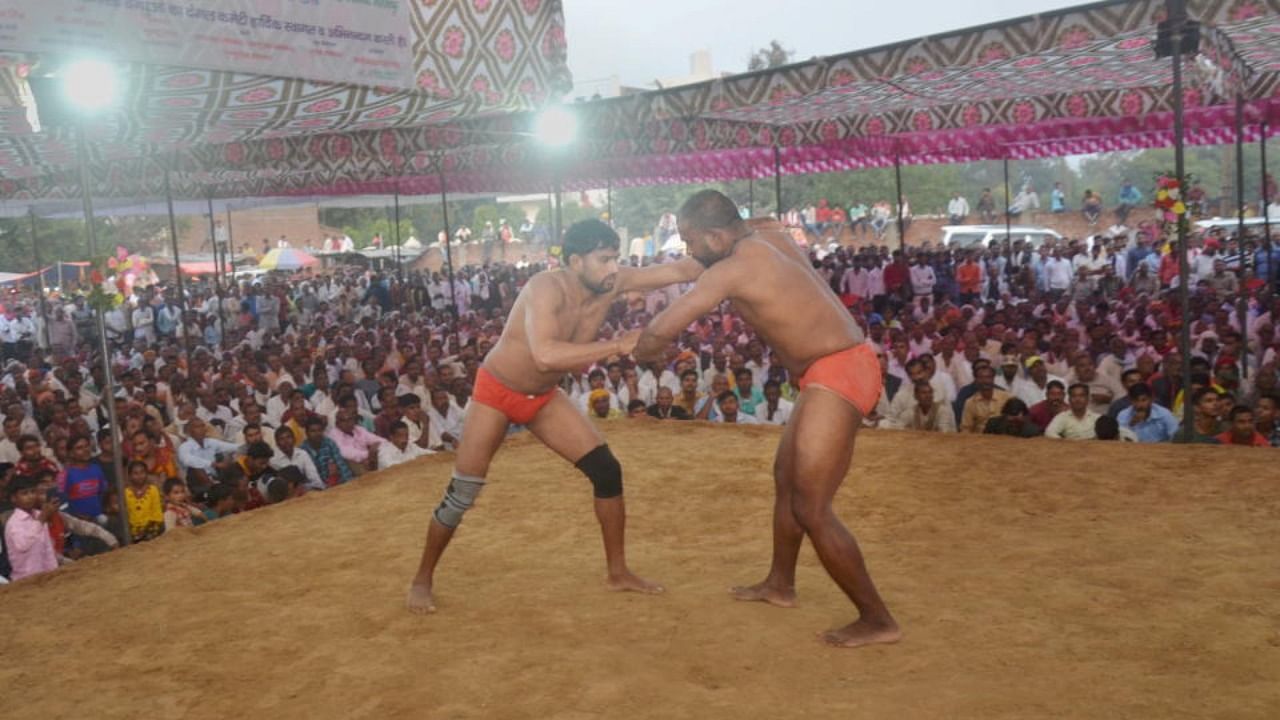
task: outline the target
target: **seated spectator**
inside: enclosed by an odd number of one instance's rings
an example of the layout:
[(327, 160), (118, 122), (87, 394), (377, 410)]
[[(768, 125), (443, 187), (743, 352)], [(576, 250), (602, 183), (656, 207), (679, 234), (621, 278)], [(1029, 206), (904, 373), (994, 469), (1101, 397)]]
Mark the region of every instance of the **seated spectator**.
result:
[(741, 411), (746, 414), (754, 417), (755, 409), (760, 403), (764, 402), (764, 397), (760, 388), (753, 386), (753, 375), (750, 369), (743, 367), (734, 371), (735, 385), (734, 391), (738, 398)]
[(163, 533), (165, 526), (161, 493), (157, 486), (151, 482), (151, 475), (145, 462), (140, 460), (132, 460), (127, 467), (127, 484), (122, 504), (126, 515), (131, 540), (136, 543), (153, 539)]
[(637, 398), (629, 401), (627, 408), (627, 417), (632, 419), (637, 418), (649, 417), (648, 413), (648, 409), (643, 400)]
[(1263, 395), (1257, 402), (1255, 414), (1256, 430), (1267, 439), (1270, 446), (1274, 448), (1280, 448), (1280, 402), (1280, 397), (1273, 395)]
[(1028, 415), (1030, 420), (1043, 432), (1057, 415), (1066, 409), (1065, 399), (1066, 395), (1066, 388), (1064, 383), (1056, 380), (1048, 383), (1045, 390), (1046, 400), (1030, 407)]
[(903, 429), (933, 432), (952, 433), (956, 432), (954, 415), (947, 403), (935, 399), (934, 389), (927, 380), (918, 380), (913, 387), (913, 395), (915, 402), (912, 406), (910, 414), (903, 417)]
[(31, 476), (18, 476), (8, 484), (8, 497), (15, 510), (4, 525), (4, 546), (11, 566), (10, 579), (14, 581), (54, 570), (59, 566), (48, 524), (59, 515), (58, 501), (41, 494), (38, 489), (38, 480)]
[(1130, 406), (1119, 412), (1117, 419), (1120, 426), (1134, 433), (1138, 442), (1145, 443), (1171, 442), (1178, 429), (1178, 421), (1169, 410), (1155, 403), (1151, 387), (1145, 383), (1139, 382), (1131, 386), (1128, 392)]
[(234, 514), (236, 510), (236, 501), (229, 486), (222, 484), (217, 484), (210, 488), (207, 497), (207, 507), (204, 513), (206, 521), (211, 521)]
[(328, 438), (336, 444), (353, 473), (358, 476), (369, 470), (376, 469), (377, 457), (376, 448), (383, 440), (357, 424), (356, 414), (348, 409), (340, 409), (335, 418), (335, 425), (327, 433)]
[(987, 421), (998, 414), (1010, 396), (1008, 393), (995, 387), (995, 371), (990, 365), (975, 369), (975, 383), (978, 391), (965, 402), (960, 428), (963, 433), (982, 433)]
[(397, 421), (391, 424), (389, 438), (377, 446), (377, 469), (385, 469), (428, 454), (434, 454), (431, 450), (420, 447), (409, 442), (409, 433), (408, 426), (403, 422)]
[(326, 423), (322, 418), (314, 417), (308, 419), (306, 426), (306, 439), (301, 447), (310, 457), (320, 477), (328, 487), (348, 482), (356, 476), (336, 445), (326, 434)]
[(439, 439), (431, 444), (432, 449), (452, 451), (456, 449), (461, 439), (464, 422), (464, 410), (454, 402), (448, 389), (438, 388), (431, 392), (431, 407), (427, 409), (427, 413), (433, 438)]
[(187, 424), (188, 439), (179, 446), (178, 454), (182, 465), (187, 469), (187, 486), (198, 496), (203, 495), (213, 484), (218, 471), (234, 462), (239, 446), (222, 440), (207, 437), (208, 424), (200, 418), (193, 418)]
[(1120, 426), (1117, 420), (1109, 415), (1098, 416), (1095, 426), (1095, 436), (1097, 440), (1110, 441), (1137, 442), (1137, 435), (1132, 431)]
[(595, 419), (615, 419), (623, 416), (621, 411), (614, 407), (614, 397), (606, 390), (602, 388), (593, 390), (588, 394), (588, 417)]
[(1184, 423), (1174, 436), (1174, 442), (1183, 442), (1209, 444), (1220, 444), (1218, 437), (1223, 431), (1219, 418), (1219, 395), (1214, 389), (1207, 387), (1201, 387), (1193, 392), (1191, 396), (1194, 410), (1194, 426), (1188, 429)]
[(720, 417), (718, 398), (725, 392), (730, 391), (728, 379), (724, 374), (717, 374), (710, 380), (710, 392), (699, 400), (694, 417), (696, 419), (718, 422)]
[(145, 430), (138, 430), (131, 438), (131, 447), (132, 453), (129, 460), (142, 462), (147, 468), (149, 481), (158, 488), (162, 487), (166, 479), (178, 478), (178, 470), (176, 462), (166, 449), (158, 446), (154, 441), (150, 433)]
[(1257, 432), (1254, 421), (1254, 414), (1252, 409), (1244, 405), (1237, 405), (1231, 409), (1229, 416), (1230, 422), (1230, 428), (1216, 436), (1219, 443), (1226, 445), (1242, 445), (1254, 447), (1269, 447), (1269, 443), (1266, 437)]
[(733, 391), (727, 390), (719, 395), (716, 402), (719, 410), (719, 416), (713, 422), (732, 424), (759, 424), (755, 417), (740, 412), (738, 397)]
[(326, 486), (309, 454), (295, 445), (293, 430), (288, 427), (280, 427), (275, 432), (277, 446), (271, 461), (271, 466), (279, 472), (289, 467), (294, 467), (300, 472), (309, 490), (324, 490)]
[(768, 380), (763, 387), (764, 402), (756, 406), (756, 418), (761, 424), (784, 425), (788, 422), (794, 407), (794, 403), (782, 397), (782, 388), (780, 383), (775, 380)]
[(1015, 397), (1007, 400), (1002, 407), (999, 416), (993, 417), (988, 420), (983, 430), (983, 434), (1004, 435), (1022, 438), (1038, 437), (1043, 433), (1038, 425), (1031, 420), (1029, 410), (1025, 402)]
[(1101, 415), (1090, 409), (1090, 385), (1083, 383), (1074, 383), (1068, 389), (1068, 409), (1056, 415), (1045, 430), (1045, 437), (1058, 439), (1079, 440), (1090, 440), (1096, 438), (1096, 421)]
[(265, 506), (266, 501), (261, 492), (250, 480), (241, 464), (237, 463), (228, 466), (218, 472), (218, 483), (229, 488), (234, 502), (233, 514), (250, 511)]
[(165, 532), (178, 527), (191, 527), (206, 522), (202, 509), (190, 502), (189, 490), (183, 481), (175, 478), (166, 480), (164, 487), (165, 508), (163, 513)]
[(251, 487), (257, 488), (259, 492), (265, 495), (264, 489), (275, 474), (270, 462), (274, 455), (274, 450), (266, 443), (261, 440), (252, 444), (239, 456), (237, 463), (243, 471)]
[(34, 435), (24, 435), (19, 438), (17, 445), (19, 452), (19, 458), (15, 465), (15, 473), (20, 476), (27, 476), (36, 477), (44, 472), (51, 472), (56, 476), (60, 470), (56, 462), (46, 457), (41, 439)]
[(680, 377), (681, 391), (674, 399), (674, 404), (683, 409), (690, 418), (697, 414), (697, 410), (705, 396), (703, 393), (698, 392), (699, 376), (697, 370), (689, 369), (683, 372)]
[(662, 386), (657, 389), (655, 403), (647, 409), (647, 414), (651, 417), (658, 419), (666, 419), (687, 420), (692, 418), (681, 407), (674, 404), (674, 395), (669, 387)]
[(69, 461), (59, 478), (60, 492), (66, 497), (69, 511), (76, 516), (102, 524), (107, 520), (103, 510), (102, 498), (108, 484), (107, 479), (101, 467), (92, 461), (92, 444), (89, 437), (82, 435), (76, 435), (69, 442)]

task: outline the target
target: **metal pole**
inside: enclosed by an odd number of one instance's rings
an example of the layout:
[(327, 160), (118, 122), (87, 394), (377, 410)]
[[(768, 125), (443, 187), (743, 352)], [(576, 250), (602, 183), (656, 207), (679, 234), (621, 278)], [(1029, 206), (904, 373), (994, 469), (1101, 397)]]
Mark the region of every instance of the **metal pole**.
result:
[(557, 247), (562, 245), (563, 239), (562, 196), (563, 191), (561, 179), (557, 170), (554, 182), (554, 243)]
[(31, 235), (34, 259), (39, 277), (39, 309), (42, 321), (43, 346), (46, 351), (52, 351), (50, 343), (48, 309), (44, 276), (44, 270), (42, 266), (40, 257), (36, 215), (33, 207), (28, 209), (30, 213)]
[(189, 335), (186, 317), (188, 311), (187, 298), (180, 263), (180, 256), (178, 244), (178, 239), (171, 187), (170, 170), (166, 167), (164, 171), (164, 180), (172, 249), (174, 258), (176, 281), (178, 292), (179, 306), (181, 311), (180, 324), (184, 339), (184, 344), (187, 354), (187, 362), (189, 368), (193, 340)]
[[(1181, 316), (1179, 347), (1183, 362), (1182, 374), (1184, 442), (1190, 442), (1194, 431), (1194, 403), (1188, 393), (1191, 386), (1191, 336), (1190, 329), (1191, 323), (1188, 285), (1189, 281), (1189, 267), (1185, 224), (1179, 219), (1176, 225), (1179, 279), (1178, 297)], [(1175, 171), (1179, 185), (1183, 185), (1185, 174), (1184, 139), (1184, 111), (1182, 81), (1182, 57), (1181, 48), (1182, 36), (1187, 18), (1185, 0), (1166, 0), (1166, 13), (1172, 28), (1172, 53), (1174, 129)]]
[(218, 258), (215, 223), (212, 196), (207, 197), (210, 230), (214, 248), (215, 260), (215, 290), (218, 301), (217, 318), (221, 331), (221, 348), (225, 350), (227, 341), (221, 279), (221, 270)]
[[(1248, 266), (1249, 259), (1244, 251), (1245, 245), (1244, 219), (1245, 211), (1244, 186), (1244, 153), (1243, 146), (1244, 124), (1244, 99), (1242, 94), (1237, 94), (1235, 112), (1236, 185), (1237, 205), (1237, 231), (1236, 238), (1240, 261), (1241, 277)], [(1239, 323), (1245, 339), (1241, 344), (1241, 377), (1247, 379), (1248, 375), (1248, 327), (1246, 310), (1247, 306), (1247, 294), (1240, 282), (1236, 300)]]
[[(131, 543), (127, 515), (127, 499), (122, 457), (120, 430), (115, 401), (115, 390), (112, 375), (110, 351), (106, 335), (105, 314), (102, 308), (98, 306), (95, 310), (98, 333), (100, 361), (104, 376), (104, 387), (101, 395), (102, 401), (106, 404), (111, 433), (118, 513), (121, 524), (121, 542), (125, 547)], [(88, 153), (84, 127), (84, 118), (77, 118), (76, 132), (77, 138), (77, 159), (90, 258), (96, 258), (96, 233), (91, 195), (90, 175), (88, 167)]]
[(1004, 202), (1005, 210), (1004, 214), (1006, 229), (1005, 241), (1012, 245), (1011, 230), (1011, 222), (1010, 207), (1011, 203), (1010, 194), (1009, 165), (1009, 157), (1004, 157), (1003, 162), (1004, 190)]
[(1268, 128), (1265, 119), (1261, 125), (1261, 140), (1260, 144), (1261, 156), (1261, 178), (1263, 206), (1264, 230), (1263, 246), (1266, 254), (1268, 275), (1265, 280), (1263, 295), (1267, 296), (1272, 289), (1277, 272), (1276, 264), (1272, 255), (1272, 245), (1270, 233), (1269, 212), (1270, 199), (1267, 166), (1267, 152)]
[[(400, 198), (397, 181), (393, 197), (394, 207), (394, 233), (396, 248), (394, 254), (397, 266), (397, 283), (403, 286), (403, 274), (400, 249), (401, 245), (400, 220)], [(401, 287), (401, 292), (403, 292), (403, 287)]]
[(615, 224), (612, 209), (612, 178), (610, 176), (606, 178), (606, 212), (608, 219), (608, 224), (613, 228)]
[(896, 196), (897, 218), (897, 229), (899, 237), (899, 249), (905, 252), (905, 231), (904, 226), (903, 203), (900, 158), (895, 152), (894, 163)]
[(230, 203), (228, 203), (226, 209), (226, 219), (227, 245), (232, 287), (239, 288), (235, 273), (234, 237), (232, 229), (232, 213), (230, 207)]
[(776, 145), (774, 151), (775, 187), (775, 200), (776, 216), (779, 221), (783, 218), (782, 203), (781, 173), (780, 150)]
[[(748, 197), (749, 217), (754, 217), (754, 175), (749, 175), (748, 180)], [(781, 215), (778, 219), (781, 220)]]
[(441, 199), (445, 234), (445, 256), (450, 296), (451, 307), (454, 319), (454, 333), (456, 339), (459, 316), (454, 278), (454, 270), (452, 256), (452, 241), (448, 210), (446, 183), (442, 164), (437, 157), (437, 168), (440, 185), (440, 195)]

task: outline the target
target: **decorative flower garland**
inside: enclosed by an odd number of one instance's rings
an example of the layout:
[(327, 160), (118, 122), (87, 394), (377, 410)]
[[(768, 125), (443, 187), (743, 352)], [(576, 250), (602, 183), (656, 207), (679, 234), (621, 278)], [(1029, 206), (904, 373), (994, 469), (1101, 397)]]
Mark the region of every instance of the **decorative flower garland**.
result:
[(1189, 233), (1189, 219), (1188, 210), (1183, 197), (1183, 188), (1193, 183), (1193, 176), (1187, 174), (1180, 180), (1173, 171), (1167, 171), (1155, 177), (1156, 191), (1153, 205), (1159, 211), (1158, 215), (1166, 233), (1173, 233), (1180, 229)]

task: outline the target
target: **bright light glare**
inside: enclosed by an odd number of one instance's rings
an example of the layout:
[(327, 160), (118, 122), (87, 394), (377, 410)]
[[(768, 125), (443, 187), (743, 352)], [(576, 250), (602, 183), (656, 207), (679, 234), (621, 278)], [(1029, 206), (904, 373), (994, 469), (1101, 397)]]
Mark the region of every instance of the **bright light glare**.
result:
[(116, 99), (118, 87), (117, 69), (111, 64), (101, 60), (86, 59), (74, 62), (63, 71), (64, 92), (71, 103), (84, 110), (97, 110), (112, 104)]
[(570, 144), (575, 140), (578, 130), (578, 121), (577, 116), (561, 106), (552, 106), (547, 108), (537, 117), (534, 128), (534, 135), (541, 144), (551, 148), (561, 148)]

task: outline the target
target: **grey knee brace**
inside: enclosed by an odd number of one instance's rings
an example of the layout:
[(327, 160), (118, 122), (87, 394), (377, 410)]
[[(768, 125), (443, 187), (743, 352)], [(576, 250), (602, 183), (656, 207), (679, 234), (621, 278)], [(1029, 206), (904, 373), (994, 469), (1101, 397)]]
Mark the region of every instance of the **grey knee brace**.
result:
[(465, 513), (474, 503), (485, 482), (484, 478), (462, 475), (454, 473), (441, 503), (434, 512), (435, 519), (443, 525), (452, 529), (456, 529), (460, 523)]
[(607, 499), (620, 496), (623, 492), (622, 483), (622, 468), (606, 444), (596, 448), (579, 460), (575, 466), (588, 477), (592, 484), (595, 498)]

